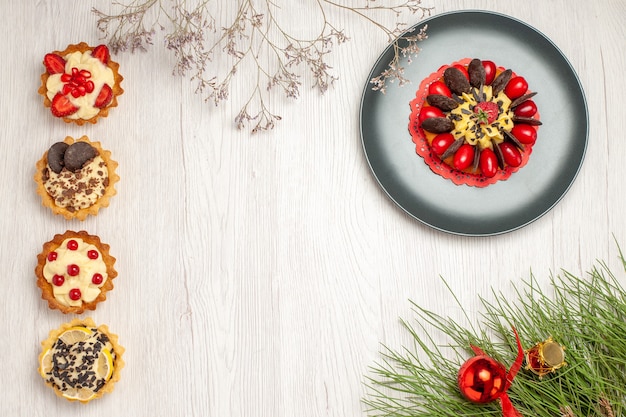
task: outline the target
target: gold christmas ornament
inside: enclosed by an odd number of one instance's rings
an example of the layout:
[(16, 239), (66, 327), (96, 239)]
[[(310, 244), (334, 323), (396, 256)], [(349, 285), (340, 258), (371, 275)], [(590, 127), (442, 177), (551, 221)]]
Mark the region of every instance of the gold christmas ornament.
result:
[(540, 379), (547, 374), (555, 372), (558, 369), (566, 365), (565, 358), (565, 347), (559, 344), (550, 337), (545, 340), (537, 343), (531, 348), (525, 351), (527, 364), (525, 368), (538, 375)]

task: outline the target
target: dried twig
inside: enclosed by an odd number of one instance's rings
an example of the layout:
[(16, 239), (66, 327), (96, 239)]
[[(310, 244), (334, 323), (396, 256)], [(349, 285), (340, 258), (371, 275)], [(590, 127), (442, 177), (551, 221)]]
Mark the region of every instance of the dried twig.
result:
[[(386, 71), (372, 81), (375, 90), (385, 91), (385, 84), (396, 79), (403, 85), (406, 81), (399, 63), (400, 57), (419, 53), (418, 42), (426, 38), (425, 27), (417, 35), (403, 36), (408, 45), (399, 47), (398, 39), (407, 25), (400, 20), (405, 13), (427, 15), (432, 9), (421, 6), (421, 0), (366, 0), (363, 7), (346, 6), (330, 0), (310, 0), (318, 9), (322, 20), (318, 34), (309, 39), (302, 39), (285, 29), (276, 17), (282, 4), (279, 0), (239, 0), (237, 14), (225, 25), (215, 20), (216, 10), (210, 8), (218, 2), (209, 0), (197, 0), (192, 7), (187, 0), (128, 0), (127, 4), (113, 3), (121, 12), (110, 15), (94, 8), (98, 28), (114, 53), (126, 51), (145, 51), (153, 42), (158, 29), (164, 32), (164, 46), (176, 56), (174, 75), (189, 76), (196, 85), (196, 92), (203, 95), (206, 101), (218, 105), (229, 98), (231, 83), (239, 70), (252, 68), (252, 88), (247, 100), (235, 118), (237, 128), (251, 127), (252, 132), (272, 129), (281, 117), (270, 109), (267, 102), (270, 91), (277, 90), (292, 99), (299, 98), (303, 72), (311, 78), (313, 87), (323, 94), (338, 80), (328, 60), (334, 46), (348, 42), (348, 36), (331, 22), (332, 11), (345, 12), (366, 20), (384, 33), (393, 44), (396, 56)], [(395, 25), (389, 28), (382, 23), (384, 15), (389, 13), (395, 18)], [(219, 59), (220, 66), (208, 65)]]

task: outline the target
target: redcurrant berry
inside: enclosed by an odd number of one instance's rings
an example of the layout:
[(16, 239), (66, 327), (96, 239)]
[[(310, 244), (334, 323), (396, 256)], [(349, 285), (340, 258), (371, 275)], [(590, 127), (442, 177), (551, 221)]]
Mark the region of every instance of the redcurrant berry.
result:
[(67, 242), (67, 248), (70, 250), (77, 250), (78, 248), (78, 243), (77, 241), (72, 239)]
[(92, 278), (92, 283), (96, 285), (100, 285), (103, 281), (103, 276), (99, 273), (95, 273)]
[(93, 260), (98, 259), (99, 255), (98, 251), (96, 250), (89, 250), (87, 253), (88, 258)]
[(74, 288), (70, 290), (68, 296), (69, 294), (70, 299), (76, 301), (80, 299), (82, 294), (81, 293), (80, 289), (76, 288)]
[(61, 275), (55, 274), (52, 279), (52, 281), (55, 286), (62, 286), (65, 280), (63, 276)]
[(73, 276), (77, 276), (80, 272), (80, 268), (78, 265), (74, 264), (71, 264), (67, 266), (67, 271), (68, 275)]
[(53, 251), (48, 254), (47, 259), (50, 262), (55, 261), (57, 259), (58, 255), (56, 252)]

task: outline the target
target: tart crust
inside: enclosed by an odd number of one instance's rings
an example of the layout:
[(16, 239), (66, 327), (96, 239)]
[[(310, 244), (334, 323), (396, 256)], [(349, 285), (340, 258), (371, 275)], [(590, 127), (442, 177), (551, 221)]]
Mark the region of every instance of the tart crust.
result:
[[(77, 232), (68, 230), (64, 233), (55, 235), (52, 240), (43, 244), (42, 252), (37, 255), (38, 263), (35, 269), (35, 273), (37, 277), (37, 285), (42, 291), (42, 299), (46, 300), (50, 309), (56, 309), (65, 314), (80, 314), (87, 310), (95, 310), (98, 303), (106, 300), (106, 293), (114, 288), (113, 280), (117, 275), (117, 271), (113, 268), (117, 259), (109, 254), (110, 246), (102, 242), (98, 236), (91, 235), (84, 231)], [(43, 271), (47, 260), (47, 255), (58, 248), (67, 238), (80, 238), (85, 242), (93, 245), (97, 247), (106, 266), (108, 278), (100, 288), (100, 292), (96, 298), (92, 301), (88, 302), (83, 301), (80, 306), (67, 306), (59, 302), (54, 296), (52, 284), (45, 279)]]
[(88, 215), (96, 216), (101, 207), (108, 207), (110, 202), (110, 198), (116, 194), (115, 184), (120, 178), (115, 171), (119, 164), (111, 158), (111, 152), (102, 148), (100, 142), (91, 142), (87, 136), (83, 136), (78, 139), (67, 136), (63, 141), (69, 145), (81, 141), (86, 142), (93, 146), (97, 151), (106, 164), (108, 173), (109, 182), (105, 189), (104, 194), (92, 205), (88, 207), (73, 211), (68, 210), (67, 208), (56, 205), (54, 200), (47, 191), (44, 184), (43, 173), (47, 166), (47, 161), (48, 151), (46, 151), (41, 159), (36, 164), (36, 172), (34, 179), (37, 184), (36, 192), (40, 195), (42, 201), (42, 205), (51, 209), (54, 214), (63, 216), (66, 220), (77, 219), (82, 221), (86, 219)]
[[(124, 93), (121, 83), (124, 78), (119, 73), (119, 64), (109, 59), (106, 65), (113, 71), (115, 83), (111, 87), (113, 95), (112, 101), (106, 106), (99, 111), (96, 115), (89, 119), (74, 119), (67, 117), (60, 117), (65, 123), (74, 123), (81, 126), (86, 123), (90, 123), (95, 124), (100, 117), (107, 117), (110, 109), (118, 105), (117, 97)], [(84, 42), (69, 45), (64, 51), (53, 51), (52, 53), (62, 56), (65, 56), (74, 52), (79, 51), (83, 53), (87, 51), (92, 51), (96, 48), (90, 46)], [(46, 85), (50, 74), (46, 71), (41, 74), (41, 85), (37, 92), (44, 97), (44, 106), (49, 109), (52, 103), (47, 94), (48, 91)]]
[(65, 397), (63, 391), (46, 381), (46, 385), (50, 386), (54, 391), (56, 395), (71, 402), (78, 401), (84, 404), (101, 397), (106, 393), (112, 393), (115, 385), (120, 379), (121, 369), (126, 365), (122, 357), (125, 351), (124, 347), (120, 345), (116, 334), (110, 332), (108, 326), (104, 324), (97, 326), (91, 318), (87, 317), (82, 319), (76, 318), (62, 325), (58, 329), (54, 329), (50, 331), (47, 338), (41, 343), (42, 349), (38, 357), (38, 371), (43, 378), (41, 363), (45, 354), (55, 343), (61, 334), (73, 327), (82, 326), (90, 328), (94, 328), (107, 335), (114, 349), (116, 356), (113, 362), (113, 373), (106, 383), (96, 392), (94, 396), (87, 400), (81, 400)]

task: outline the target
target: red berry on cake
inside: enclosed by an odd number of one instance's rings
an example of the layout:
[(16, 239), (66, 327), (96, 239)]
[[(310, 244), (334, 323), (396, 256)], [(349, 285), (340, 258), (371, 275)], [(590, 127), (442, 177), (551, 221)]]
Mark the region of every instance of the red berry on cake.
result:
[(52, 279), (52, 283), (56, 286), (62, 286), (65, 281), (65, 279), (63, 275), (61, 275), (55, 274)]
[(474, 106), (474, 112), (477, 114), (479, 123), (484, 124), (490, 124), (494, 122), (497, 118), (499, 113), (499, 109), (497, 104), (491, 101), (487, 102), (480, 102)]
[(98, 285), (102, 284), (103, 280), (103, 278), (102, 274), (98, 273), (95, 273), (92, 278), (92, 283), (96, 285)]
[(69, 298), (74, 301), (76, 301), (80, 300), (82, 295), (80, 289), (76, 288), (74, 288), (69, 291)]
[(485, 71), (485, 85), (490, 85), (493, 81), (495, 78), (497, 69), (495, 64), (493, 61), (487, 60), (482, 60), (482, 64)]
[(523, 77), (518, 76), (512, 78), (507, 84), (504, 91), (507, 96), (512, 100), (520, 97), (525, 94), (528, 88), (528, 84)]
[(498, 168), (498, 162), (497, 157), (494, 151), (490, 148), (486, 148), (480, 151), (479, 167), (483, 175), (490, 178), (496, 175)]

